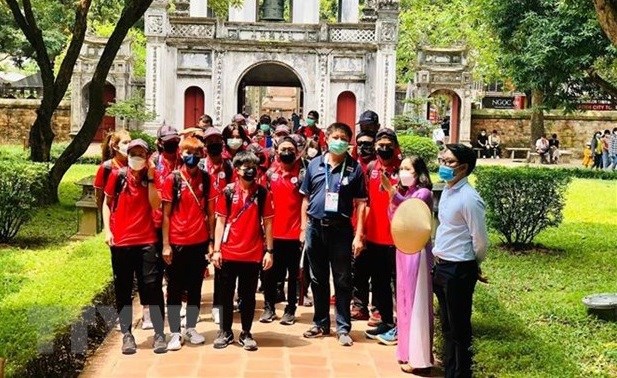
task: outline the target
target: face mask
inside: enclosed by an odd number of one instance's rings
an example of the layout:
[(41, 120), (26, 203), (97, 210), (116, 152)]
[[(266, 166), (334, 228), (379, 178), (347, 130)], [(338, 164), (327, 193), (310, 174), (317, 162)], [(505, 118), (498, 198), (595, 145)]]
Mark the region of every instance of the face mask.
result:
[(484, 132), (482, 132), (481, 135), (484, 136), (487, 134)]
[(383, 147), (385, 148), (380, 148), (376, 150), (377, 154), (381, 159), (386, 160), (390, 160), (394, 155), (394, 149), (390, 147)]
[(340, 155), (344, 154), (347, 150), (348, 146), (348, 142), (340, 139), (334, 139), (329, 142), (328, 146), (330, 152), (336, 155)]
[(227, 140), (227, 144), (230, 149), (235, 150), (239, 149), (242, 145), (242, 139), (238, 138), (230, 138), (228, 139)]
[(183, 161), (187, 168), (193, 168), (197, 166), (199, 162), (200, 159), (196, 156), (193, 154), (187, 154), (183, 155)]
[(292, 152), (285, 152), (287, 153), (282, 153), (279, 155), (281, 162), (285, 164), (289, 164), (293, 163), (296, 159), (296, 154)]
[(448, 166), (442, 165), (440, 165), (439, 170), (439, 175), (440, 179), (446, 182), (452, 181), (455, 177), (455, 172), (454, 168)]
[(375, 152), (374, 147), (372, 143), (367, 143), (365, 144), (363, 143), (359, 145), (359, 155), (363, 157), (367, 157), (372, 156)]
[(117, 150), (121, 155), (126, 156), (128, 155), (128, 144), (122, 144), (118, 146)]
[(179, 143), (177, 142), (168, 142), (163, 144), (163, 149), (165, 153), (171, 154), (176, 153), (178, 148)]
[(212, 156), (217, 156), (221, 155), (223, 148), (223, 144), (221, 143), (214, 143), (207, 145), (207, 150), (209, 155)]
[(270, 125), (266, 124), (260, 124), (260, 130), (263, 130), (261, 131), (266, 132), (270, 130)]
[(316, 120), (315, 120), (311, 118), (307, 118), (306, 123), (309, 126), (314, 126), (316, 124)]
[(313, 158), (318, 155), (318, 150), (312, 147), (307, 149), (307, 156), (312, 159)]
[(131, 169), (135, 171), (139, 171), (143, 169), (145, 167), (146, 161), (144, 158), (137, 156), (133, 156), (135, 157), (129, 157), (128, 160), (128, 165)]
[(406, 187), (410, 187), (415, 186), (416, 180), (412, 173), (409, 171), (405, 170), (401, 170), (399, 173), (400, 184)]
[(256, 172), (256, 168), (251, 168), (244, 170), (243, 176), (242, 176), (245, 181), (251, 182), (255, 180), (257, 171)]

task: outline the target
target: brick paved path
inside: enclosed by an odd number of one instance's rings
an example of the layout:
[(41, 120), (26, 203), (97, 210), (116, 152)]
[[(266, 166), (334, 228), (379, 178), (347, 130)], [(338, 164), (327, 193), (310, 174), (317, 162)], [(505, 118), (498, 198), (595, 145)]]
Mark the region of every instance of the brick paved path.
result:
[[(312, 308), (299, 307), (297, 312), (298, 320), (294, 326), (281, 326), (278, 321), (268, 324), (259, 323), (256, 319), (260, 316), (263, 296), (258, 292), (256, 318), (252, 331), (260, 349), (254, 352), (244, 351), (237, 343), (216, 351), (212, 346), (218, 327), (212, 321), (210, 315), (211, 308), (212, 278), (208, 278), (204, 283), (201, 316), (203, 320), (197, 324), (197, 329), (206, 339), (206, 344), (197, 346), (187, 344), (179, 351), (156, 355), (151, 351), (152, 331), (143, 331), (138, 327), (134, 332), (138, 346), (137, 354), (126, 356), (120, 353), (121, 333), (113, 330), (86, 366), (83, 377), (188, 377), (265, 377), (269, 378), (298, 377), (322, 378), (329, 377), (414, 377), (400, 372), (395, 355), (395, 347), (384, 346), (365, 338), (363, 332), (367, 327), (365, 322), (353, 322), (351, 335), (354, 340), (353, 347), (340, 347), (333, 336), (320, 339), (304, 339), (301, 334), (311, 326)], [(236, 314), (233, 329), (237, 339), (240, 330), (239, 314)], [(282, 317), (283, 303), (277, 305), (277, 315)], [(443, 376), (439, 369), (433, 369), (431, 376)], [(136, 317), (142, 313), (139, 305), (135, 304)]]

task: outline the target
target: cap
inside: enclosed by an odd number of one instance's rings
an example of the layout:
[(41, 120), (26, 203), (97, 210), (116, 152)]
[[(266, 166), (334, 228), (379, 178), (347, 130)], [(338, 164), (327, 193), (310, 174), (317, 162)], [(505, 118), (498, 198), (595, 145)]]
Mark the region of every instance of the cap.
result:
[(286, 125), (285, 124), (281, 124), (276, 127), (274, 134), (277, 135), (281, 133), (286, 133), (284, 134), (289, 135), (291, 132), (290, 128)]
[(204, 139), (206, 139), (212, 136), (218, 136), (222, 138), (222, 133), (215, 127), (210, 127), (206, 129), (204, 133)]
[(177, 129), (171, 126), (167, 125), (162, 125), (157, 131), (157, 138), (163, 141), (166, 141), (174, 139), (179, 139), (180, 137)]
[(394, 130), (386, 128), (381, 128), (377, 133), (375, 138), (375, 142), (379, 141), (381, 139), (387, 139), (394, 143), (398, 145), (398, 141), (397, 136)]
[(319, 120), (319, 113), (317, 111), (313, 110), (311, 110), (310, 112), (309, 110), (307, 117), (310, 116), (312, 116), (315, 120)]
[(149, 147), (147, 143), (144, 140), (140, 139), (133, 139), (129, 144), (127, 150), (128, 151), (135, 147), (141, 147), (145, 149), (147, 151), (149, 151)]
[(269, 115), (265, 114), (260, 117), (259, 122), (261, 124), (270, 124), (272, 123), (271, 118)]
[(306, 145), (306, 140), (302, 135), (298, 134), (292, 134), (291, 136), (297, 144), (302, 146)]
[(378, 115), (374, 111), (368, 110), (366, 110), (360, 115), (359, 120), (357, 124), (377, 124), (379, 123), (379, 119)]
[(246, 122), (246, 121), (245, 117), (241, 114), (237, 114), (232, 118), (232, 122), (238, 123), (239, 122)]
[(430, 239), (431, 235), (432, 217), (430, 209), (422, 200), (416, 198), (412, 198), (402, 202), (395, 211), (391, 221), (391, 233), (395, 246), (402, 252), (408, 254), (414, 254), (420, 252), (425, 246)]

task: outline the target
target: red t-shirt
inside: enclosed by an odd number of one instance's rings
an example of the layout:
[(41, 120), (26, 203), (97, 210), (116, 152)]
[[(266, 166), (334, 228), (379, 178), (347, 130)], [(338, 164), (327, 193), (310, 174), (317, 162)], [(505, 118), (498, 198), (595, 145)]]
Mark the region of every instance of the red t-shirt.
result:
[[(365, 179), (367, 178), (366, 173), (368, 166), (369, 163), (370, 165), (370, 162), (364, 163), (362, 159), (358, 158), (356, 159), (360, 166), (364, 175)], [(354, 209), (351, 220), (355, 231), (356, 228), (357, 222), (357, 209), (355, 206)], [(366, 186), (368, 189), (368, 180), (366, 180)]]
[(127, 169), (126, 180), (122, 189), (116, 197), (116, 184), (118, 180), (118, 174), (119, 170), (113, 170), (108, 179), (104, 191), (106, 196), (112, 199), (111, 204), (110, 229), (113, 236), (113, 245), (118, 247), (147, 245), (155, 243), (157, 239), (152, 216), (152, 209), (149, 201), (147, 181), (138, 181)]
[[(198, 244), (207, 242), (209, 238), (208, 224), (206, 211), (207, 204), (204, 198), (202, 178), (202, 172), (198, 169), (195, 176), (191, 176), (184, 165), (180, 170), (185, 179), (180, 178), (181, 182), (179, 198), (173, 206), (170, 216), (169, 235), (169, 244), (184, 246)], [(172, 202), (174, 194), (174, 174), (170, 174), (165, 180), (162, 195), (162, 201), (167, 202)], [(210, 180), (210, 186), (209, 193), (215, 193), (212, 177)], [(210, 201), (215, 199), (214, 195), (209, 195), (207, 200)], [(191, 192), (187, 184), (187, 180), (193, 190), (195, 197)]]
[[(222, 243), (221, 248), (221, 252), (223, 260), (231, 261), (254, 262), (261, 262), (264, 251), (264, 239), (256, 196), (255, 195), (258, 186), (254, 185), (248, 191), (244, 191), (238, 183), (235, 183), (230, 212), (232, 214), (228, 217), (226, 199), (223, 195), (216, 205), (216, 215), (222, 217), (226, 217), (230, 228), (228, 237), (226, 242)], [(263, 207), (263, 218), (268, 219), (274, 217), (274, 212), (271, 193), (267, 190)], [(255, 198), (238, 217), (241, 209), (245, 208), (245, 203), (254, 197)]]
[(388, 209), (390, 201), (388, 192), (381, 188), (381, 171), (382, 167), (386, 173), (390, 177), (390, 181), (394, 186), (398, 181), (398, 165), (398, 158), (396, 164), (391, 167), (384, 167), (378, 158), (371, 170), (367, 172), (368, 178), (369, 211), (367, 216), (365, 229), (366, 231), (366, 240), (370, 242), (382, 245), (393, 245), (394, 243), (391, 235), (390, 226), (390, 221), (388, 215)]
[(298, 129), (298, 133), (303, 136), (307, 139), (311, 139), (315, 140), (318, 144), (319, 147), (323, 152), (326, 148), (326, 139), (325, 134), (322, 129), (305, 126)]
[[(162, 194), (165, 181), (169, 174), (180, 167), (182, 164), (182, 160), (179, 155), (176, 157), (175, 161), (171, 161), (165, 158), (163, 152), (154, 156), (152, 161), (155, 167), (154, 180), (155, 185), (160, 197), (162, 198)], [(162, 209), (158, 208), (153, 211), (154, 224), (156, 228), (161, 228), (163, 218)]]
[[(210, 175), (211, 180), (213, 181), (212, 184), (215, 191), (211, 195), (211, 197), (215, 197), (215, 200), (218, 200), (219, 196), (223, 191), (228, 184), (229, 183), (226, 178), (225, 169), (225, 165), (229, 164), (230, 168), (232, 166), (228, 161), (223, 159), (222, 163), (217, 165), (217, 164), (212, 163), (209, 157), (206, 157), (205, 162), (205, 166), (207, 171)], [(231, 168), (232, 173), (230, 178), (230, 182), (235, 179), (236, 175), (235, 169)]]
[[(104, 190), (106, 186), (106, 183), (109, 178), (110, 172), (117, 170), (125, 166), (125, 164), (115, 159), (110, 159), (99, 165), (98, 170), (97, 170), (93, 184), (94, 188), (101, 189), (99, 190)], [(111, 170), (107, 173), (107, 177), (105, 177), (107, 168), (106, 170), (105, 166), (111, 167)]]
[(301, 163), (297, 162), (290, 172), (284, 170), (282, 164), (276, 164), (270, 176), (270, 189), (272, 193), (274, 204), (273, 235), (274, 239), (299, 240), (301, 224), (301, 208), (303, 197), (299, 190), (299, 178)]

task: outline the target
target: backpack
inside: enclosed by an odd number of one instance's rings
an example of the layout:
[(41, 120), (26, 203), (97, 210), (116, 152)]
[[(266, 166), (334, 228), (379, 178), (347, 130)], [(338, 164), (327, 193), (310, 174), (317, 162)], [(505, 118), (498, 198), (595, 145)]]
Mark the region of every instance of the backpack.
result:
[[(116, 210), (118, 202), (119, 196), (121, 192), (125, 190), (127, 182), (127, 175), (128, 171), (127, 167), (123, 167), (119, 169), (118, 168), (117, 179), (114, 190), (114, 201), (111, 210), (113, 212)], [(104, 181), (106, 182), (108, 177), (106, 177), (105, 174), (108, 176), (111, 171), (111, 162), (109, 165), (109, 172), (104, 164), (105, 169), (104, 176)]]
[[(260, 185), (258, 185), (256, 194), (257, 198), (258, 212), (260, 218), (263, 217), (265, 201), (266, 196), (267, 192), (266, 188)], [(228, 219), (231, 215), (232, 200), (233, 200), (235, 184), (229, 184), (223, 191), (225, 197), (226, 203), (227, 215)]]
[(113, 167), (112, 160), (111, 159), (104, 161), (103, 164), (102, 163), (104, 171), (103, 172), (103, 188), (104, 188), (107, 182), (108, 178), (111, 173), (113, 169)]
[[(225, 159), (224, 158), (222, 165), (223, 171), (225, 175), (225, 180), (227, 184), (231, 183), (233, 179), (233, 168), (232, 164), (229, 160)], [(206, 172), (207, 172), (207, 170), (206, 159), (201, 159), (198, 166), (201, 171)]]
[[(182, 186), (181, 183), (183, 180), (181, 174), (179, 170), (175, 170), (172, 172), (173, 178), (172, 195), (171, 210), (172, 213), (180, 198)], [(200, 166), (199, 169), (202, 175), (203, 198), (207, 201), (209, 199), (210, 181), (210, 176), (207, 171)]]

